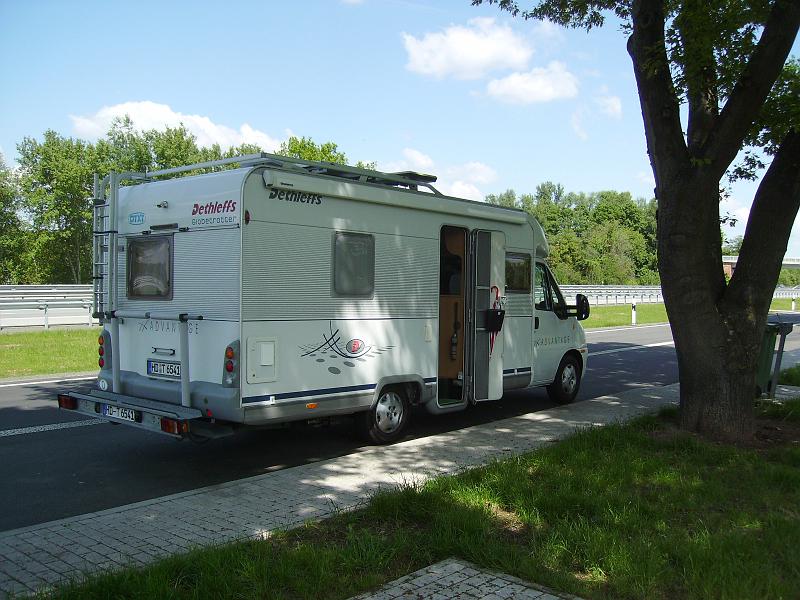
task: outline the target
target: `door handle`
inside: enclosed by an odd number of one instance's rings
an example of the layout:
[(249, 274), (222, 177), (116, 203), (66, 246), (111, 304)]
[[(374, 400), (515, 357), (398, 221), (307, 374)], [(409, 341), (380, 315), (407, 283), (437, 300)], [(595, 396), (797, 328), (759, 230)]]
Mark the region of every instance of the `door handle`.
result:
[(539, 316), (535, 317), (535, 329), (538, 329), (539, 327)]

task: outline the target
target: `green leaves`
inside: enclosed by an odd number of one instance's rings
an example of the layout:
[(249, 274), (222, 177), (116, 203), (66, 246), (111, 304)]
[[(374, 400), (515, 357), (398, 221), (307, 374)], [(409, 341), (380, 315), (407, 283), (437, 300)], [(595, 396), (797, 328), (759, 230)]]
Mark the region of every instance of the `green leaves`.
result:
[(566, 192), (562, 185), (551, 182), (545, 182), (537, 186), (535, 193), (518, 195), (512, 188), (498, 195), (489, 194), (485, 199), (489, 204), (522, 209), (534, 216), (542, 226), (550, 244), (549, 262), (558, 280), (564, 283), (627, 284), (658, 284), (656, 252), (656, 201), (634, 200), (628, 192), (604, 191), (589, 194)]

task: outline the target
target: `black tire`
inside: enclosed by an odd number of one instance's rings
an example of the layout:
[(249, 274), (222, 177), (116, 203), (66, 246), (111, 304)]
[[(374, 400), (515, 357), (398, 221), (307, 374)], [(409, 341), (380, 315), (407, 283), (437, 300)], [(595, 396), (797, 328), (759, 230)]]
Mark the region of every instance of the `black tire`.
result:
[(568, 354), (563, 357), (558, 368), (554, 381), (546, 387), (549, 398), (560, 404), (567, 404), (573, 402), (578, 393), (581, 381), (581, 367), (579, 361), (575, 356)]
[(403, 434), (410, 416), (410, 407), (407, 395), (403, 386), (388, 386), (382, 389), (375, 405), (367, 411), (356, 415), (356, 427), (360, 438), (371, 444), (388, 444), (399, 440)]

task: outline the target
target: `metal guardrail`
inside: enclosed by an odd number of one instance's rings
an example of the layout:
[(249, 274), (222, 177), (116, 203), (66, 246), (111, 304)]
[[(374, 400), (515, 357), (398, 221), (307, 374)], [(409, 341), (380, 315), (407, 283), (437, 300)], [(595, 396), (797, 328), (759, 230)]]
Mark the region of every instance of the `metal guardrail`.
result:
[(560, 288), (567, 302), (571, 302), (572, 298), (579, 293), (584, 294), (588, 298), (591, 305), (614, 305), (638, 303), (660, 303), (664, 301), (660, 286), (605, 286), (591, 285), (561, 285)]
[[(92, 306), (92, 285), (65, 285), (9, 286), (0, 286), (0, 329), (7, 329), (15, 327), (41, 327), (48, 328), (53, 325), (87, 325), (98, 324), (97, 320), (91, 318)], [(560, 289), (569, 303), (576, 294), (581, 293), (587, 296), (591, 305), (624, 305), (644, 303), (660, 303), (664, 300), (659, 286), (606, 286), (590, 285), (562, 285)], [(800, 286), (776, 288), (772, 298), (783, 298), (800, 299)], [(792, 311), (797, 306), (793, 300)]]

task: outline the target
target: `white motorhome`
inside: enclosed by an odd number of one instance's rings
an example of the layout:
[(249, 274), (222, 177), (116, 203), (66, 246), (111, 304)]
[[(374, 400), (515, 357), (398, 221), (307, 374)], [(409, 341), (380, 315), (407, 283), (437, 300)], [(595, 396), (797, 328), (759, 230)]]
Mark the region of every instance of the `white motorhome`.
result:
[(584, 295), (568, 307), (545, 261), (549, 248), (540, 224), (523, 211), (445, 196), (432, 187), (436, 177), (408, 172), (393, 174), (265, 154), (258, 154), (148, 173), (112, 173), (95, 181), (95, 313), (104, 325), (98, 341), (99, 372), (96, 390), (87, 394), (68, 392), (58, 395), (60, 408), (180, 438), (207, 438), (227, 434), (240, 425), (261, 426), (353, 415), (362, 434), (373, 443), (387, 443), (401, 436), (414, 405), (441, 414), (462, 410), (473, 403), (499, 399), (506, 390), (544, 385), (559, 403), (574, 400), (587, 365), (587, 347), (580, 321), (590, 312)]

